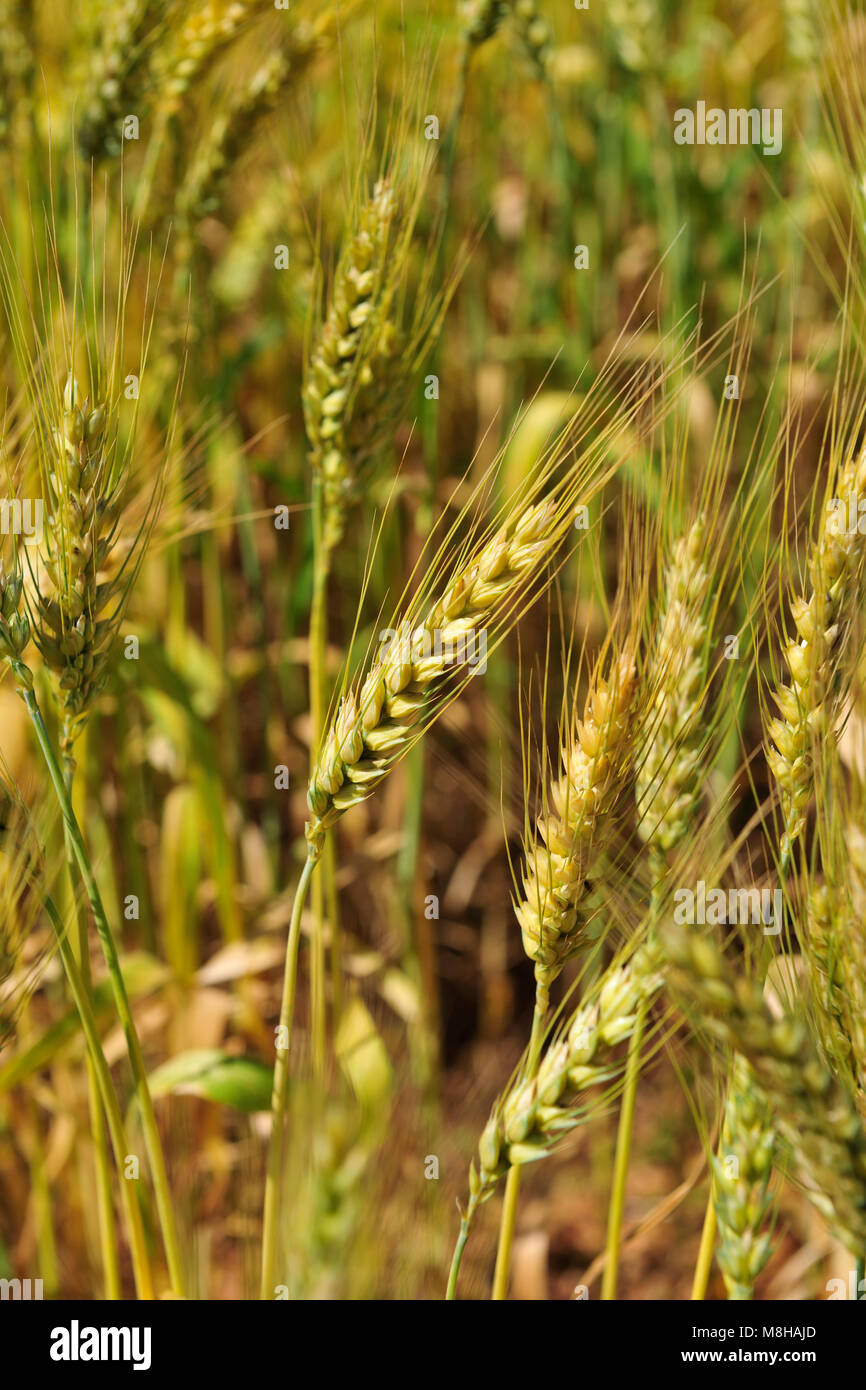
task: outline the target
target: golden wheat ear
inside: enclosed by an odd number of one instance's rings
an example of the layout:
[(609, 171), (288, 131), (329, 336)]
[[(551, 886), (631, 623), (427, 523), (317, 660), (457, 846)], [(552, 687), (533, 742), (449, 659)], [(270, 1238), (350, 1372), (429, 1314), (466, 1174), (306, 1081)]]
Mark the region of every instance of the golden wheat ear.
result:
[(551, 787), (549, 801), (537, 822), (533, 837), (526, 843), (521, 898), (514, 904), (526, 953), (535, 965), (537, 1011), (543, 1015), (548, 1008), (550, 987), (560, 973), (566, 960), (579, 949), (581, 921), (578, 911), (593, 857), (600, 852), (600, 832), (618, 799), (631, 745), (637, 677), (631, 650), (611, 657), (606, 677), (598, 669), (591, 682), (582, 720), (565, 729), (565, 740), (560, 751), (563, 774)]
[(866, 449), (860, 448), (831, 473), (831, 486), (838, 508), (822, 514), (808, 557), (809, 587), (805, 594), (791, 597), (791, 615), (797, 633), (784, 643), (783, 673), (772, 692), (779, 714), (766, 717), (767, 761), (779, 787), (784, 827), (781, 849), (783, 863), (789, 862), (794, 845), (802, 836), (814, 787), (814, 750), (824, 737), (833, 737), (839, 697), (839, 679), (854, 610), (862, 591), (866, 546), (857, 526), (851, 528), (848, 521), (850, 499), (866, 495)]

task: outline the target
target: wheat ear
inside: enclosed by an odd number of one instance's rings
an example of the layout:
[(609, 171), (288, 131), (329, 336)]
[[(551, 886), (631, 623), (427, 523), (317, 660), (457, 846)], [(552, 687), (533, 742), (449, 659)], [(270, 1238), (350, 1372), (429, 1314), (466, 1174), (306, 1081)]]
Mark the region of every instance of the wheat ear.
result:
[(471, 48), (479, 46), (493, 37), (508, 15), (508, 0), (462, 0), (459, 9), (462, 22), (462, 31), (465, 44)]
[[(598, 833), (615, 797), (628, 751), (635, 675), (634, 661), (629, 653), (620, 657), (607, 681), (596, 673), (586, 703), (584, 719), (562, 751), (564, 774), (551, 788), (552, 813), (547, 806), (536, 826), (535, 838), (525, 846), (522, 900), (514, 904), (526, 953), (535, 963), (536, 994), (526, 1073), (528, 1082), (535, 1076), (550, 988), (568, 959), (580, 948), (581, 940), (578, 906), (585, 885), (591, 857), (599, 850)], [(507, 1295), (513, 1237), (520, 1186), (520, 1167), (509, 1170), (500, 1224), (500, 1232), (491, 1298), (502, 1301)]]
[(387, 361), (393, 354), (394, 327), (381, 319), (387, 305), (389, 252), (393, 251), (393, 236), (396, 202), (391, 180), (382, 178), (376, 185), (371, 198), (360, 208), (357, 224), (340, 256), (328, 310), (306, 370), (303, 395), (304, 413), (314, 477), (322, 482), (324, 509), (324, 544), (329, 550), (339, 543), (344, 529), (346, 503), (353, 489), (357, 461), (349, 431), (357, 414), (370, 419), (370, 409), (355, 410), (357, 392), (387, 378)]
[(738, 1053), (734, 1063), (724, 1114), (723, 1130), (719, 1153), (711, 1157), (714, 1178), (713, 1193), (719, 1241), (716, 1254), (730, 1299), (738, 1302), (752, 1299), (756, 1280), (766, 1264), (771, 1252), (771, 1235), (763, 1230), (771, 1204), (769, 1189), (776, 1135), (771, 1109), (749, 1063)]
[(185, 18), (176, 35), (173, 51), (165, 63), (165, 72), (161, 82), (162, 109), (165, 115), (176, 115), (188, 91), (203, 78), (220, 54), (255, 16), (258, 5), (257, 0), (206, 0), (200, 8)]
[(842, 467), (837, 484), (842, 513), (823, 517), (817, 542), (812, 548), (808, 565), (811, 584), (809, 598), (797, 597), (790, 604), (797, 635), (786, 644), (784, 657), (791, 683), (778, 685), (773, 694), (780, 716), (767, 720), (767, 761), (780, 789), (784, 831), (781, 849), (783, 864), (788, 862), (794, 844), (802, 834), (814, 777), (814, 747), (820, 740), (833, 737), (833, 680), (847, 633), (851, 604), (857, 592), (864, 551), (863, 539), (856, 527), (849, 533), (846, 520), (849, 501), (866, 492), (866, 448)]
[(633, 695), (636, 682), (635, 662), (629, 653), (613, 661), (607, 679), (597, 673), (587, 697), (583, 720), (578, 722), (575, 736), (561, 750), (563, 773), (550, 789), (550, 804), (538, 819), (533, 839), (525, 845), (522, 896), (514, 905), (526, 954), (535, 963), (536, 1009), (542, 1015), (547, 1012), (550, 988), (568, 958), (579, 948), (579, 908), (601, 824), (610, 812), (629, 752)]
[(177, 209), (184, 222), (190, 223), (203, 217), (216, 206), (219, 186), (250, 142), (265, 117), (274, 110), (287, 87), (299, 80), (325, 46), (327, 36), (333, 26), (334, 16), (326, 13), (313, 24), (301, 21), (293, 27), (287, 39), (277, 50), (266, 57), (247, 84), (215, 118), (193, 161), (177, 195)]
[[(414, 600), (394, 637), (385, 641), (374, 664), (355, 690), (344, 696), (329, 727), (313, 767), (308, 788), (307, 857), (295, 895), (286, 951), (280, 1019), (281, 1034), (287, 1039), (293, 1016), (301, 916), (306, 893), (328, 829), (350, 808), (367, 799), (428, 726), (449, 698), (448, 683), (465, 666), (463, 645), (469, 635), (491, 627), (498, 634), (505, 630), (534, 586), (539, 586), (539, 575), (572, 524), (575, 475), (571, 473), (544, 499), (511, 516), (493, 537), (477, 548), (468, 563), (459, 564), (444, 593), (419, 616), (427, 598)], [(279, 1049), (276, 1056), (264, 1209), (261, 1296), (272, 1298), (277, 1254), (280, 1168), (288, 1079), (287, 1050)]]
[[(636, 799), (638, 814), (638, 834), (650, 849), (653, 902), (657, 902), (666, 870), (666, 855), (683, 841), (693, 820), (700, 788), (703, 701), (707, 661), (707, 633), (706, 612), (712, 577), (703, 560), (707, 532), (700, 517), (675, 544), (664, 576), (662, 612), (648, 678), (652, 694), (645, 738), (637, 754)], [(602, 1298), (611, 1301), (617, 1294), (622, 1227), (646, 1010), (642, 1008), (630, 1040), (618, 1129), (609, 1207)]]
[(350, 808), (366, 800), (421, 733), (431, 714), (436, 694), (461, 663), (459, 656), (468, 637), (500, 622), (503, 612), (525, 592), (563, 537), (563, 515), (557, 500), (552, 499), (533, 504), (485, 544), (471, 564), (456, 575), (440, 599), (432, 603), (424, 617), (405, 624), (381, 649), (378, 659), (356, 690), (345, 695), (328, 730), (310, 778), (307, 798), (310, 815), (306, 830), (310, 853), (318, 855), (325, 831)]
[(497, 1102), (479, 1141), (477, 1161), (469, 1166), (469, 1200), (464, 1211), (449, 1278), (447, 1298), (454, 1298), (461, 1259), (477, 1207), (490, 1198), (501, 1178), (529, 1163), (544, 1158), (560, 1139), (587, 1121), (588, 1109), (580, 1103), (582, 1096), (593, 1088), (611, 1083), (623, 1069), (616, 1048), (631, 1035), (642, 1007), (656, 996), (662, 984), (659, 949), (645, 941), (625, 964), (614, 962), (607, 968), (589, 1000), (582, 1003), (543, 1052), (534, 1075), (521, 1074), (511, 1088)]
[(702, 1027), (724, 1044), (742, 1053), (751, 1065), (758, 1083), (771, 1103), (778, 1132), (784, 1138), (810, 1180), (809, 1197), (847, 1248), (856, 1254), (866, 1245), (866, 1133), (854, 1098), (840, 1078), (829, 1071), (802, 1021), (788, 1015), (775, 1020), (763, 998), (761, 983), (735, 972), (711, 938), (667, 923), (662, 932), (662, 946), (670, 966), (666, 973), (700, 1018)]
[(659, 868), (665, 854), (681, 844), (693, 822), (700, 784), (703, 699), (706, 675), (706, 608), (712, 580), (711, 572), (705, 564), (706, 528), (700, 519), (676, 543), (665, 574), (663, 612), (648, 680), (654, 693), (647, 723), (647, 739), (639, 757), (636, 784), (639, 836), (653, 851)]

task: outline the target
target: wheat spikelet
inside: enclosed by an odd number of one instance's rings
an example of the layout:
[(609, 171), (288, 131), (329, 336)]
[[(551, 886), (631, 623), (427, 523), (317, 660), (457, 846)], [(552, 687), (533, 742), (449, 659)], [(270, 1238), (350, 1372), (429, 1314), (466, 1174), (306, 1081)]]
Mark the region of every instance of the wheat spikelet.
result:
[(735, 973), (714, 942), (704, 935), (688, 932), (670, 922), (662, 930), (662, 946), (670, 965), (665, 973), (700, 1019), (702, 1027), (747, 1059), (772, 1107), (778, 1132), (790, 1147), (811, 1183), (807, 1194), (848, 1249), (859, 1252), (866, 1241), (866, 1133), (852, 1093), (827, 1067), (810, 1036), (805, 1023), (790, 1014), (774, 1019), (764, 999), (759, 981)]
[(771, 1205), (768, 1189), (772, 1171), (775, 1134), (770, 1107), (747, 1061), (739, 1054), (735, 1060), (724, 1115), (722, 1139), (719, 1154), (711, 1157), (714, 1178), (713, 1193), (719, 1237), (717, 1257), (730, 1299), (738, 1301), (751, 1300), (755, 1283), (771, 1254), (771, 1235), (762, 1231)]
[(577, 950), (580, 923), (578, 911), (601, 820), (609, 813), (629, 750), (635, 666), (629, 653), (614, 660), (607, 680), (597, 673), (587, 698), (583, 721), (578, 723), (574, 740), (562, 749), (563, 776), (551, 788), (552, 809), (547, 807), (537, 822), (534, 839), (525, 846), (522, 899), (514, 905), (521, 929), (525, 953), (535, 964), (537, 1007), (542, 1014), (548, 1007), (549, 989), (567, 959)]
[(679, 845), (691, 826), (698, 796), (702, 737), (701, 719), (706, 669), (706, 604), (710, 593), (711, 573), (704, 563), (705, 529), (700, 519), (677, 542), (665, 575), (663, 613), (654, 653), (651, 685), (654, 692), (646, 742), (638, 761), (636, 796), (639, 815), (638, 832), (643, 840), (662, 854)]
[[(825, 516), (809, 559), (810, 597), (793, 599), (791, 609), (798, 636), (787, 643), (784, 656), (791, 683), (778, 685), (773, 694), (780, 716), (767, 720), (767, 761), (779, 786), (785, 828), (782, 843), (783, 858), (787, 858), (805, 828), (806, 808), (813, 790), (814, 743), (833, 737), (833, 679), (847, 633), (851, 605), (857, 593), (863, 556), (863, 540), (856, 528), (849, 534), (846, 520), (841, 526)], [(838, 478), (838, 498), (846, 510), (851, 497), (858, 498), (866, 489), (866, 449), (845, 464)]]
[(325, 832), (347, 809), (367, 799), (394, 765), (420, 735), (430, 715), (432, 701), (450, 673), (459, 668), (467, 639), (499, 621), (505, 609), (524, 593), (560, 541), (571, 516), (564, 516), (556, 498), (531, 505), (483, 546), (472, 563), (460, 571), (422, 619), (405, 623), (394, 638), (384, 643), (378, 658), (358, 688), (344, 697), (328, 730), (309, 781), (307, 839), (313, 852), (318, 852)]

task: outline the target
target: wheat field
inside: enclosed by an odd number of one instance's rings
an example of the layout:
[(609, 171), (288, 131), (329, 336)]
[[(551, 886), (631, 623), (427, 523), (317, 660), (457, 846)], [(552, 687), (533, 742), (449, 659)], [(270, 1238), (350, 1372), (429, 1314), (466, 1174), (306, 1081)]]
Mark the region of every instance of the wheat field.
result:
[(866, 16), (861, 0), (617, 0), (555, 5), (549, 0), (126, 0), (85, 6), (0, 0), (0, 1177), (0, 1286), (4, 1299), (35, 1279), (46, 1301), (828, 1301), (866, 1297)]

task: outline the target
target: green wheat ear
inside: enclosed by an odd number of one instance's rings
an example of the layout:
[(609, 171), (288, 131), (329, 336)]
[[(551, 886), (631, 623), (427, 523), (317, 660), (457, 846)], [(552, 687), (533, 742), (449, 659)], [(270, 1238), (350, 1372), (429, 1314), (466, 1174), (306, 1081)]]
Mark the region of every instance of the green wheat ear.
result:
[(713, 1193), (719, 1237), (718, 1258), (730, 1300), (743, 1301), (753, 1298), (754, 1285), (772, 1253), (771, 1234), (763, 1230), (773, 1201), (769, 1192), (776, 1140), (771, 1108), (748, 1062), (739, 1054), (735, 1059), (728, 1098), (725, 1106), (722, 1138), (719, 1154), (710, 1156), (714, 1176)]
[(89, 402), (70, 373), (64, 390), (62, 419), (51, 431), (54, 454), (46, 471), (46, 513), (44, 535), (30, 601), (34, 641), (54, 679), (54, 689), (61, 715), (61, 752), (67, 765), (72, 765), (74, 745), (107, 678), (107, 664), (121, 620), (128, 584), (129, 556), (118, 568), (115, 564), (125, 478), (116, 479), (113, 463), (114, 441), (110, 424), (111, 409), (103, 402)]

